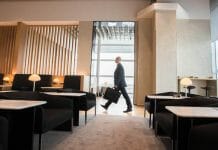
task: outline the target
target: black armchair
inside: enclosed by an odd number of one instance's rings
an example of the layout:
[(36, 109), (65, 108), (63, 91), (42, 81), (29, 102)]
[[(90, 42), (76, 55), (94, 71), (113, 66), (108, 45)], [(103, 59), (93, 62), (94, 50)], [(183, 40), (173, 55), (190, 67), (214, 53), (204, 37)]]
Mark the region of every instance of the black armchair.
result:
[(87, 122), (87, 111), (92, 108), (95, 107), (95, 117), (96, 115), (96, 98), (95, 94), (90, 93), (86, 92), (85, 91), (86, 95), (86, 96), (81, 97), (80, 100), (79, 106), (79, 110), (85, 111), (85, 125)]
[(213, 123), (211, 124), (207, 124), (203, 125), (195, 126), (190, 130), (189, 137), (188, 146), (188, 150), (213, 150), (218, 149), (218, 123)]
[(63, 89), (69, 89), (80, 90), (81, 88), (81, 76), (77, 75), (66, 75), (64, 78), (64, 82)]
[(92, 93), (88, 92), (85, 92), (80, 90), (81, 88), (81, 76), (75, 75), (66, 75), (64, 79), (64, 82), (63, 89), (59, 90), (60, 91), (67, 92), (86, 93), (86, 96), (80, 97), (79, 104), (79, 110), (85, 111), (85, 125), (87, 122), (87, 111), (92, 108), (95, 107), (95, 116), (96, 114), (96, 95)]
[[(174, 127), (174, 115), (170, 112), (166, 110), (165, 106), (189, 106), (208, 107), (217, 107), (218, 105), (218, 99), (214, 98), (202, 97), (195, 97), (193, 98), (189, 98), (181, 100), (176, 100), (162, 101), (158, 103), (156, 111), (155, 130), (156, 135), (160, 135), (160, 133), (161, 133), (171, 138), (171, 140), (174, 140), (174, 134), (175, 136)], [(217, 120), (211, 119), (202, 119), (198, 118), (198, 119), (194, 121), (193, 125), (207, 124), (208, 123), (214, 122), (218, 122)], [(182, 126), (187, 127), (183, 130), (182, 128), (180, 132), (181, 133), (183, 133), (183, 137), (188, 137), (188, 133), (186, 130), (191, 124), (191, 123), (190, 119), (189, 121), (181, 122), (182, 124)], [(187, 141), (183, 141), (187, 147)]]
[(9, 127), (7, 126), (9, 126), (8, 121), (5, 117), (1, 116), (0, 117), (0, 150), (7, 150), (8, 148), (8, 131)]
[(37, 107), (35, 115), (35, 123), (34, 132), (39, 135), (39, 149), (41, 149), (42, 135), (42, 134), (47, 132), (47, 131), (55, 129), (68, 131), (72, 131), (72, 127), (73, 109), (73, 104), (72, 100), (69, 99), (64, 97), (48, 95), (46, 94), (35, 92), (3, 92), (5, 93), (0, 93), (0, 99), (4, 99), (31, 100), (38, 100), (47, 101), (47, 103), (46, 104), (39, 107)]
[[(149, 114), (149, 127), (151, 127), (151, 122), (152, 122), (151, 118), (152, 120), (152, 116), (154, 113), (154, 104), (155, 106), (154, 101), (150, 100), (147, 95), (146, 97), (145, 95), (144, 108), (144, 118), (146, 114), (146, 110)], [(150, 94), (152, 95), (167, 96), (173, 96), (177, 94), (177, 92), (164, 92), (165, 93)]]
[[(28, 80), (29, 76), (31, 75), (29, 74), (15, 74), (14, 79), (12, 85), (12, 90), (25, 91), (32, 91), (33, 89), (33, 82)], [(36, 91), (39, 91), (41, 87), (46, 86), (51, 86), (52, 82), (52, 75), (40, 75), (41, 79), (40, 81), (36, 82)]]
[[(149, 114), (149, 128), (151, 125), (151, 123), (152, 119), (151, 121), (152, 116), (154, 113), (154, 106), (155, 108), (154, 104), (155, 105), (153, 100), (149, 99), (148, 96), (145, 96), (144, 107), (144, 118), (146, 114), (146, 110)], [(179, 94), (176, 92), (164, 92), (162, 93), (152, 94), (150, 95), (165, 96), (176, 96)], [(191, 97), (199, 97), (199, 95), (193, 94), (189, 94), (186, 96)], [(185, 96), (185, 93), (181, 92), (180, 94), (183, 96)], [(168, 101), (167, 99), (165, 100), (161, 100), (164, 101)]]
[(0, 73), (0, 85), (4, 84), (3, 83), (3, 80), (4, 74)]

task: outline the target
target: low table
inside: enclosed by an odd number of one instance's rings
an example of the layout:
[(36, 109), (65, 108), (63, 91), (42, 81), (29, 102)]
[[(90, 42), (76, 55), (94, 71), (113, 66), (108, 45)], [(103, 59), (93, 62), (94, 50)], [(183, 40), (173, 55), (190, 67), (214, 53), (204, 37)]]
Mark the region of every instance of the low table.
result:
[(60, 92), (42, 92), (45, 94), (59, 96), (70, 97), (73, 101), (73, 124), (74, 126), (78, 126), (79, 124), (79, 98), (86, 95), (86, 93), (76, 93)]
[(8, 119), (9, 123), (9, 127), (8, 146), (8, 150), (13, 150), (17, 149), (22, 150), (32, 150), (33, 148), (33, 144), (35, 117), (35, 108), (41, 105), (46, 104), (46, 101), (39, 101), (19, 100), (0, 100), (0, 115), (4, 116)]
[[(188, 137), (189, 136), (184, 136), (184, 133), (180, 133), (179, 131), (181, 131), (178, 129), (182, 129), (186, 131), (187, 132), (189, 132), (190, 129), (193, 125), (193, 119), (200, 119), (209, 118), (213, 119), (214, 118), (218, 118), (218, 108), (212, 107), (199, 107), (181, 106), (166, 106), (166, 109), (174, 114), (174, 125), (173, 125), (175, 130), (173, 131), (175, 132), (174, 141), (173, 139), (175, 145), (174, 150), (182, 150), (187, 149)], [(181, 119), (183, 122), (189, 120), (191, 121), (190, 126), (183, 126), (181, 123)]]

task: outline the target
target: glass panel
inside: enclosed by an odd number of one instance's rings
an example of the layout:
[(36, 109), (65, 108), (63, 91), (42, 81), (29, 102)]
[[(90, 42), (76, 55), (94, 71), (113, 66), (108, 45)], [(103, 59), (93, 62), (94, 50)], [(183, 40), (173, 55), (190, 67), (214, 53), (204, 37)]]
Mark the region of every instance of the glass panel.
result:
[(97, 75), (97, 61), (92, 61), (91, 75)]
[(114, 85), (114, 78), (112, 77), (99, 77), (99, 86), (106, 86), (113, 87)]

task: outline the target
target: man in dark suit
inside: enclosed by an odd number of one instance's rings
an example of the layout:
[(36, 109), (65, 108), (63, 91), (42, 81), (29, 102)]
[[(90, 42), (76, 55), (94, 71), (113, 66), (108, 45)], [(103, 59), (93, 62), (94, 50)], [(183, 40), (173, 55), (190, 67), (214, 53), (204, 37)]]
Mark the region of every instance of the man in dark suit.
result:
[[(126, 113), (132, 111), (132, 105), (129, 97), (125, 88), (127, 85), (125, 79), (125, 74), (123, 66), (121, 63), (121, 57), (116, 57), (115, 62), (117, 65), (117, 66), (114, 73), (114, 87), (121, 91), (122, 94), (126, 101), (127, 107), (128, 108), (124, 111), (122, 112)], [(110, 105), (112, 102), (113, 101), (109, 101), (104, 105), (100, 105), (107, 110)]]

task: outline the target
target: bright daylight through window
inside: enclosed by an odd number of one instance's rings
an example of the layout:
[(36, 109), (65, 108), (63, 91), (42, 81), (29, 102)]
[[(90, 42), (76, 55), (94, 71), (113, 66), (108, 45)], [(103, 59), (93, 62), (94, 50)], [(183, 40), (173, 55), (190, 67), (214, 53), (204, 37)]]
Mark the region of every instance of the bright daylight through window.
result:
[(134, 86), (134, 59), (135, 61), (134, 52), (134, 26), (135, 26), (134, 22), (94, 22), (94, 34), (92, 54), (91, 79), (91, 87), (95, 93), (102, 93), (102, 87), (106, 87), (108, 86), (113, 87), (113, 76), (116, 65), (114, 59), (119, 55), (122, 59), (122, 63), (124, 67), (125, 71), (125, 75), (128, 86), (127, 85), (127, 90), (131, 99), (133, 98)]

